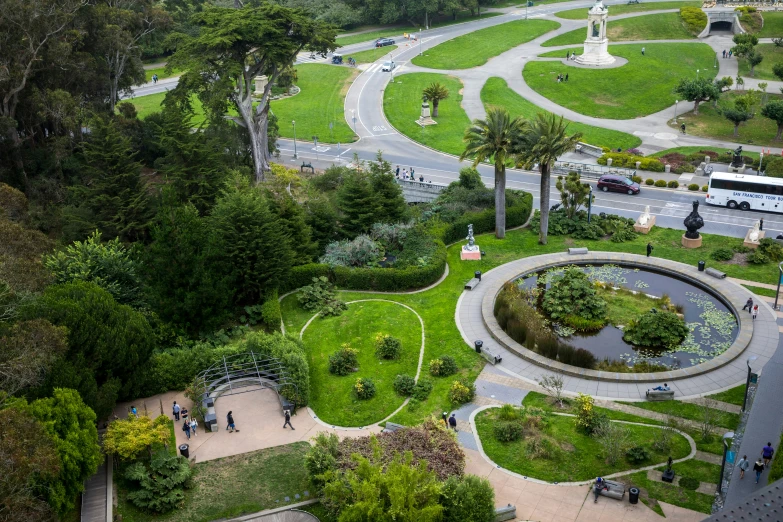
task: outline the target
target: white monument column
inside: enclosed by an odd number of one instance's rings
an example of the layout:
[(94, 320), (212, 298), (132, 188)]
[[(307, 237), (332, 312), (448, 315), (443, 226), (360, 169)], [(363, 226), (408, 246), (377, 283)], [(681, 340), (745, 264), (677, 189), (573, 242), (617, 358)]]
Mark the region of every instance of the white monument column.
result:
[(608, 14), (608, 8), (604, 6), (601, 0), (597, 0), (596, 2), (588, 11), (587, 37), (584, 43), (584, 50), (582, 55), (576, 58), (576, 62), (580, 64), (598, 66), (605, 65), (609, 65), (615, 62), (615, 58), (608, 53), (608, 39), (606, 35), (606, 26)]

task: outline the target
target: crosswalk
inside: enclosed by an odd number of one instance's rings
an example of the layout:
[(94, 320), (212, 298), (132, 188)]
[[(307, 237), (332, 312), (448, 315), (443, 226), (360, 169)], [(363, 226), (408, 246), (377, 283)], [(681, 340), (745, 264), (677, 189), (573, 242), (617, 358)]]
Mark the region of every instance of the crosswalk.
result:
[[(382, 72), (383, 63), (372, 63), (370, 64), (363, 64), (359, 66), (366, 74), (371, 74), (377, 72)], [(394, 70), (395, 75), (400, 73), (403, 67), (406, 62), (396, 62), (397, 66)]]
[(295, 61), (295, 64), (312, 63), (330, 63), (332, 58), (328, 57), (324, 57), (317, 54), (313, 55), (306, 53), (299, 53)]

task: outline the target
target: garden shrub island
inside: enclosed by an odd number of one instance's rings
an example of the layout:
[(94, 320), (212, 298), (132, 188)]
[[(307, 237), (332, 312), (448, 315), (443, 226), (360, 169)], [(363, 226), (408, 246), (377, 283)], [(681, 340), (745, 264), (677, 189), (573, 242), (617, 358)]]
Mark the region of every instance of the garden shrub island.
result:
[(505, 285), (496, 298), (494, 312), (499, 325), (512, 339), (537, 353), (564, 363), (584, 368), (618, 372), (639, 372), (664, 371), (692, 366), (714, 358), (729, 349), (736, 335), (738, 321), (721, 300), (704, 289), (669, 275), (640, 268), (611, 265), (556, 266), (523, 276)]

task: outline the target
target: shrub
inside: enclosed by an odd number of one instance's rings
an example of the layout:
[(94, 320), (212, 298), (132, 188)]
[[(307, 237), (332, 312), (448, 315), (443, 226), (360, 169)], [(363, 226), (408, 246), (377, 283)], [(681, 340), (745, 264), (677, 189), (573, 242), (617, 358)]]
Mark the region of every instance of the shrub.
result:
[(636, 446), (629, 449), (626, 453), (626, 457), (629, 462), (636, 464), (641, 463), (647, 460), (651, 457), (647, 449), (641, 446)]
[(579, 393), (576, 399), (575, 398), (576, 422), (577, 426), (585, 430), (588, 434), (593, 431), (595, 420), (594, 400), (592, 396)]
[[(596, 292), (594, 287), (588, 277), (581, 269), (574, 267), (567, 267), (562, 276), (554, 280), (544, 295), (543, 306), (544, 311), (551, 316), (553, 320), (560, 320), (566, 322), (573, 316), (591, 321), (590, 327), (600, 321), (602, 325), (606, 319), (606, 303)], [(571, 326), (575, 328), (576, 321), (572, 321)]]
[(355, 370), (358, 366), (358, 351), (345, 344), (339, 350), (329, 356), (329, 372), (335, 375), (342, 376), (347, 375)]
[(444, 356), (440, 358), (431, 360), (429, 366), (430, 374), (437, 377), (442, 377), (451, 375), (456, 373), (458, 370), (457, 364), (453, 357), (449, 356)]
[(672, 180), (667, 183), (668, 188), (675, 188), (675, 189), (679, 187), (679, 183), (675, 180)]
[(625, 153), (607, 152), (597, 159), (597, 163), (601, 165), (607, 165), (608, 159), (612, 158), (612, 166), (621, 167), (636, 168), (636, 163), (640, 162), (640, 169), (653, 172), (664, 172), (664, 166), (658, 158), (647, 158), (637, 155)]
[(498, 421), (494, 424), (493, 429), (494, 437), (501, 442), (510, 442), (518, 440), (521, 438), (523, 432), (523, 428), (520, 422), (516, 421)]
[(354, 390), (356, 394), (358, 399), (363, 400), (368, 400), (374, 397), (376, 393), (376, 388), (374, 382), (369, 378), (358, 378), (357, 379), (354, 385)]
[(732, 259), (734, 255), (734, 251), (729, 248), (723, 247), (715, 250), (709, 255), (713, 260), (722, 261), (726, 261)]
[(383, 359), (396, 359), (400, 356), (401, 348), (401, 341), (393, 336), (386, 334), (379, 334), (376, 335), (375, 342), (376, 352), (377, 356)]
[(349, 267), (358, 267), (371, 265), (376, 263), (381, 258), (381, 250), (379, 244), (366, 235), (360, 235), (352, 240), (335, 241), (328, 244), (324, 254), (320, 259), (321, 263), (334, 267), (338, 266)]
[(687, 187), (689, 191), (698, 191), (700, 188), (698, 184), (694, 183), (690, 184)]
[(261, 306), (260, 313), (262, 321), (268, 328), (272, 329), (279, 330), (282, 319), (281, 309), (279, 299), (278, 292), (275, 288), (268, 296), (265, 302)]
[(667, 185), (666, 181), (664, 180), (657, 180), (654, 185), (657, 187), (666, 187)]
[(500, 420), (505, 421), (512, 421), (519, 420), (522, 416), (522, 415), (519, 409), (510, 404), (504, 404), (499, 408), (497, 416)]
[(142, 509), (160, 513), (169, 512), (182, 504), (185, 499), (184, 489), (190, 486), (191, 470), (188, 460), (178, 455), (172, 455), (164, 450), (156, 453), (151, 459), (149, 468), (142, 462), (138, 462), (128, 467), (124, 477), (138, 488), (128, 493), (127, 498), (136, 506)]
[(700, 481), (694, 478), (690, 477), (682, 476), (679, 481), (679, 487), (684, 488), (682, 489), (694, 491), (700, 486)]
[(611, 242), (619, 243), (636, 240), (638, 234), (632, 229), (623, 229), (613, 234), (611, 238)]
[(452, 403), (457, 405), (467, 403), (473, 400), (475, 393), (475, 385), (464, 381), (454, 381), (450, 387), (448, 395), (449, 399)]
[(637, 183), (642, 183), (643, 179), (641, 176), (634, 175), (633, 177), (632, 175), (632, 181), (636, 182)]
[(412, 391), (412, 396), (415, 400), (419, 401), (423, 401), (427, 399), (433, 388), (433, 383), (429, 380), (420, 378), (414, 387)]
[(671, 347), (679, 345), (685, 338), (689, 331), (682, 318), (671, 312), (653, 310), (645, 313), (636, 320), (631, 320), (624, 330), (623, 340), (639, 347)]
[(771, 260), (777, 262), (783, 259), (783, 247), (777, 242), (770, 238), (764, 238), (760, 240), (760, 244), (758, 250)]
[(333, 283), (332, 285), (326, 276), (312, 277), (312, 284), (300, 288), (297, 298), (301, 306), (306, 310), (313, 311), (317, 311), (323, 308), (327, 302), (336, 298)]
[(324, 484), (324, 474), (337, 468), (338, 447), (339, 441), (338, 436), (334, 433), (319, 432), (314, 438), (313, 446), (309, 450), (305, 457), (305, 464), (308, 474), (309, 479), (317, 491), (320, 492)]
[(372, 239), (381, 243), (385, 248), (387, 252), (401, 250), (410, 230), (410, 225), (400, 224), (374, 223), (371, 229), (370, 235)]
[(764, 264), (769, 262), (769, 258), (762, 252), (760, 248), (750, 253), (747, 258), (747, 261), (752, 264)]
[(494, 489), (487, 479), (473, 475), (465, 475), (461, 477), (451, 476), (443, 485), (440, 503), (443, 507), (443, 520), (473, 522), (493, 522), (495, 518), (495, 502)]
[(399, 395), (404, 396), (409, 396), (411, 395), (416, 384), (414, 377), (406, 374), (401, 374), (396, 376), (393, 382), (393, 388)]
[(680, 16), (688, 29), (692, 34), (697, 35), (703, 30), (707, 23), (707, 16), (699, 7), (682, 7), (680, 10)]
[(701, 191), (706, 193), (707, 191), (708, 193), (708, 185), (705, 185), (701, 187)]
[(656, 181), (651, 178), (647, 178), (645, 181), (645, 184), (649, 186), (655, 185), (654, 184), (655, 182)]

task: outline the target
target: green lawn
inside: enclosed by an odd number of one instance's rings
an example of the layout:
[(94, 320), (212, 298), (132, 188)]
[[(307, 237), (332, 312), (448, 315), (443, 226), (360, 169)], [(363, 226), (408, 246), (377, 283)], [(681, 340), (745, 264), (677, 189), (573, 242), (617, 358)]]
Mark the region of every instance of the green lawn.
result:
[(542, 20), (516, 20), (469, 33), (444, 42), (430, 49), (422, 56), (418, 56), (411, 60), (413, 64), (423, 67), (449, 70), (470, 68), (485, 64), (489, 59), (517, 46), (530, 41), (541, 35), (558, 28), (560, 24), (554, 21)]
[[(700, 104), (698, 116), (689, 111), (678, 117), (677, 127), (682, 122), (686, 123), (687, 133), (716, 139), (747, 144), (752, 144), (780, 148), (780, 142), (774, 140), (777, 132), (777, 126), (773, 121), (761, 116), (760, 110), (756, 109), (756, 115), (752, 120), (740, 125), (738, 130), (739, 136), (734, 136), (734, 125), (718, 113), (711, 103)], [(730, 93), (724, 93), (723, 98), (729, 101), (735, 94), (734, 90)], [(770, 94), (768, 98), (783, 98), (780, 94)]]
[[(565, 407), (561, 408), (555, 405), (553, 400), (547, 395), (532, 391), (527, 393), (521, 403), (527, 407), (536, 407), (546, 409), (550, 409), (553, 411), (563, 413), (575, 413), (575, 410), (570, 400), (564, 402)], [(659, 421), (636, 415), (597, 406), (594, 407), (596, 412), (604, 414), (608, 419), (643, 423), (658, 425), (664, 424)]]
[[(343, 36), (338, 36), (336, 40), (337, 45), (341, 46), (345, 46), (363, 42), (369, 42), (386, 37), (398, 37), (402, 40), (403, 33), (408, 32), (419, 34), (419, 27), (394, 26), (396, 27), (380, 27), (375, 30), (362, 33)], [(475, 16), (471, 16), (469, 11), (462, 11), (457, 14), (457, 20), (449, 19), (432, 23), (429, 29), (434, 29), (456, 24), (503, 15), (503, 13), (498, 12), (486, 12), (482, 11), (480, 18)]]
[[(641, 55), (642, 44), (615, 45), (608, 48), (611, 54), (628, 59), (628, 63), (621, 67), (602, 70), (578, 69), (558, 62), (532, 61), (527, 63), (523, 71), (524, 79), (531, 88), (559, 105), (589, 116), (614, 119), (630, 119), (654, 113), (672, 105), (676, 98), (673, 90), (682, 77), (695, 74), (696, 69), (707, 69), (712, 77), (714, 53), (707, 44), (662, 43), (658, 44), (646, 44), (646, 56)], [(556, 76), (569, 73), (569, 81), (557, 83)]]
[[(194, 464), (193, 487), (186, 491), (185, 505), (165, 515), (153, 515), (139, 510), (127, 501), (127, 485), (119, 472), (115, 472), (118, 500), (116, 511), (125, 522), (208, 522), (213, 520), (230, 518), (296, 502), (294, 496), (310, 489), (303, 457), (311, 446), (306, 442), (295, 443)], [(290, 502), (285, 502), (284, 497), (290, 497)]]
[[(481, 91), (481, 99), (486, 106), (495, 105), (506, 107), (514, 118), (520, 115), (528, 119), (532, 119), (540, 112), (546, 112), (521, 96), (508, 87), (506, 82), (501, 78), (494, 77), (488, 79)], [(632, 148), (641, 144), (641, 139), (634, 135), (581, 123), (569, 121), (569, 132), (581, 132), (583, 136), (582, 141), (595, 145), (609, 147), (615, 149), (619, 147), (626, 149)]]
[(162, 79), (171, 77), (176, 76), (182, 73), (183, 71), (175, 70), (170, 73), (166, 73), (166, 67), (165, 66), (152, 69), (145, 69), (146, 82), (151, 82), (153, 74), (157, 74), (159, 79)]
[[(610, 42), (648, 40), (678, 40), (695, 38), (685, 27), (678, 13), (662, 13), (622, 19), (613, 21), (610, 19), (607, 24), (607, 35)], [(584, 43), (586, 36), (586, 31), (583, 27), (559, 35), (543, 43), (543, 47), (570, 45)]]
[[(680, 476), (693, 478), (702, 482), (717, 484), (720, 473), (720, 465), (710, 463), (694, 459), (673, 465), (675, 472)], [(657, 469), (663, 472), (666, 468), (665, 466)]]
[[(397, 76), (394, 83), (389, 83), (385, 89), (383, 109), (387, 119), (395, 129), (412, 139), (427, 146), (449, 153), (459, 155), (464, 149), (462, 137), (470, 121), (461, 105), (462, 97), (460, 93), (463, 86), (459, 78), (433, 73), (413, 73)], [(449, 89), (450, 97), (441, 101), (439, 107), (439, 115), (436, 119), (437, 125), (422, 127), (415, 122), (420, 116), (422, 90), (433, 82), (439, 82)]]
[[(699, 405), (673, 400), (668, 401), (650, 402), (620, 402), (620, 403), (647, 410), (691, 420), (698, 422), (702, 420), (702, 409)], [(717, 415), (715, 423), (717, 425), (732, 430), (736, 428), (739, 422), (739, 415), (734, 413), (725, 412), (716, 410)]]
[[(301, 88), (301, 92), (293, 97), (271, 102), (272, 111), (278, 118), (280, 137), (294, 138), (291, 121), (296, 120), (297, 137), (309, 141), (313, 135), (317, 135), (320, 141), (327, 143), (346, 142), (354, 141), (354, 132), (347, 124), (343, 114), (345, 97), (352, 81), (358, 73), (357, 69), (321, 64), (305, 64), (296, 66), (298, 77), (297, 85)], [(333, 130), (329, 129), (329, 123), (333, 123)]]
[[(615, 5), (609, 6), (609, 11), (610, 15), (609, 22), (612, 22), (611, 16), (631, 13), (669, 9), (678, 9), (681, 7), (701, 7), (702, 1), (665, 1), (663, 2), (647, 2), (629, 5)], [(582, 20), (586, 19), (586, 8), (579, 8), (555, 13), (556, 17), (567, 19)]]
[(728, 390), (707, 396), (708, 398), (740, 406), (743, 404), (745, 393), (745, 383)]
[(741, 285), (757, 295), (761, 296), (772, 297), (772, 298), (776, 297), (776, 291), (774, 290), (748, 285)]
[[(779, 81), (773, 72), (773, 67), (777, 64), (783, 63), (783, 48), (776, 47), (774, 44), (758, 44), (755, 49), (763, 56), (763, 61), (754, 68), (754, 76), (750, 77), (750, 67), (745, 59), (739, 58), (739, 72), (742, 76), (754, 78), (760, 80), (766, 80)], [(774, 92), (777, 90), (768, 88), (767, 92)], [(783, 36), (783, 30), (778, 36)]]
[[(399, 374), (415, 375), (421, 346), (421, 325), (413, 312), (394, 303), (371, 301), (351, 304), (343, 314), (337, 317), (316, 318), (304, 332), (303, 340), (307, 350), (310, 369), (311, 395), (310, 406), (324, 422), (340, 426), (364, 426), (378, 422), (390, 414), (403, 402), (404, 398), (397, 395), (392, 386), (394, 378)], [(340, 349), (344, 343), (358, 351), (359, 371), (345, 376), (336, 376), (329, 373), (329, 356)], [(391, 334), (401, 340), (402, 346), (402, 356), (396, 360), (382, 360), (375, 353), (374, 339), (377, 333)], [(378, 391), (373, 399), (359, 400), (353, 392), (354, 384), (359, 377), (372, 378)]]
[[(647, 478), (647, 471), (642, 471), (620, 479), (629, 487), (634, 486), (640, 488), (641, 492), (640, 498), (645, 504), (654, 506), (660, 509), (656, 501), (660, 501), (700, 512), (710, 514), (713, 501), (713, 496), (683, 489), (661, 481), (652, 481)], [(680, 466), (679, 464), (674, 466), (676, 470)]]
[(783, 36), (783, 12), (762, 12), (764, 23), (763, 27), (760, 32), (756, 34), (757, 37), (762, 38), (766, 38), (779, 37)]
[(395, 45), (382, 47), (358, 52), (345, 54), (344, 56), (346, 60), (350, 57), (354, 58), (357, 63), (369, 63), (374, 62), (380, 58), (387, 56), (399, 47)]
[(505, 443), (497, 441), (493, 434), (493, 427), (499, 409), (491, 409), (480, 412), (475, 418), (477, 433), (480, 438), (484, 451), (490, 459), (500, 466), (522, 475), (550, 482), (561, 482), (587, 480), (595, 477), (665, 461), (670, 454), (674, 460), (689, 455), (690, 447), (686, 439), (680, 435), (674, 436), (671, 451), (664, 454), (655, 452), (651, 446), (650, 431), (659, 428), (631, 425), (624, 425), (630, 432), (629, 444), (633, 446), (644, 446), (650, 453), (652, 458), (640, 463), (632, 464), (622, 458), (614, 465), (607, 464), (600, 443), (577, 428), (573, 417), (551, 416), (548, 425), (542, 429), (543, 433), (554, 439), (560, 446), (560, 451), (554, 453), (547, 459), (529, 457), (526, 450), (528, 441), (533, 436), (527, 436), (517, 441)]

